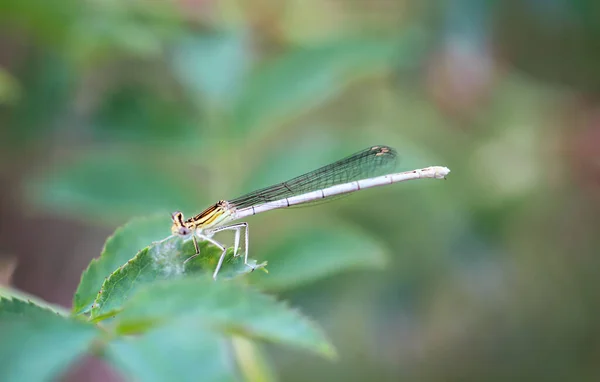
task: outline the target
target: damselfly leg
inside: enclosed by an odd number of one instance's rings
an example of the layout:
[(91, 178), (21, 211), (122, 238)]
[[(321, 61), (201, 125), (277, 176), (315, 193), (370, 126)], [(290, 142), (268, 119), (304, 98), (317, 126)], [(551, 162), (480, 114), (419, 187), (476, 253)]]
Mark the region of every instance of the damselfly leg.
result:
[[(244, 233), (244, 264), (249, 267), (253, 272), (255, 268), (248, 263), (249, 234), (248, 224), (245, 222), (241, 222), (243, 223), (239, 223), (227, 226), (219, 227), (210, 230), (210, 236), (218, 232), (229, 230), (235, 230), (234, 249), (234, 257), (238, 256), (237, 252), (239, 245), (240, 234), (243, 229)], [(215, 272), (215, 277), (219, 270), (222, 262), (221, 258)]]
[(227, 252), (226, 247), (221, 243), (213, 239), (212, 236), (216, 233), (223, 231), (230, 230), (235, 231), (234, 244), (234, 257), (240, 256), (238, 254), (241, 231), (244, 231), (244, 264), (253, 270), (256, 268), (249, 264), (248, 263), (249, 234), (247, 222), (243, 222), (227, 226), (220, 227), (206, 231), (202, 234), (198, 234), (194, 233), (192, 237), (196, 253), (184, 261), (184, 264), (200, 255), (199, 247), (197, 241), (198, 239), (208, 241), (218, 247), (221, 251), (221, 253), (217, 265), (213, 274), (213, 279), (216, 279), (221, 267)]
[(198, 235), (194, 234), (192, 237), (195, 249), (195, 254), (191, 256), (184, 261), (184, 265), (185, 264), (189, 261), (200, 255), (200, 252), (199, 247), (197, 241), (197, 237), (201, 239), (201, 240), (205, 240), (210, 242), (220, 248), (222, 251), (226, 248), (220, 243), (208, 236), (202, 235), (203, 234)]

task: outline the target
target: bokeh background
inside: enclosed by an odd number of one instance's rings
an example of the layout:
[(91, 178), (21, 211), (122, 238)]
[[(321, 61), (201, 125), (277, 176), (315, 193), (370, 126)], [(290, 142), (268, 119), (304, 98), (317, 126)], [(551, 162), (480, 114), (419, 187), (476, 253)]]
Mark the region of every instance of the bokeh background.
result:
[[(339, 350), (340, 360), (334, 363), (278, 347), (269, 352), (279, 380), (413, 381), (600, 380), (600, 104), (600, 5), (591, 0), (516, 1), (320, 0), (44, 0), (3, 0), (0, 11), (0, 281), (68, 307), (82, 271), (114, 228), (135, 216), (165, 212), (165, 236), (169, 234), (169, 212), (180, 210), (192, 215), (212, 203), (288, 178), (374, 144), (388, 144), (401, 152), (401, 170), (440, 164), (453, 169), (447, 181), (418, 181), (367, 191), (317, 207), (274, 212), (250, 218), (253, 257), (277, 265), (277, 248), (310, 253), (314, 261), (325, 261), (328, 274), (287, 290), (273, 290), (321, 324)], [(351, 272), (338, 273), (326, 260), (328, 251), (344, 248), (348, 232), (371, 251)], [(64, 378), (68, 380), (121, 380), (120, 375), (96, 359), (83, 359)], [(341, 238), (320, 250), (323, 237)]]

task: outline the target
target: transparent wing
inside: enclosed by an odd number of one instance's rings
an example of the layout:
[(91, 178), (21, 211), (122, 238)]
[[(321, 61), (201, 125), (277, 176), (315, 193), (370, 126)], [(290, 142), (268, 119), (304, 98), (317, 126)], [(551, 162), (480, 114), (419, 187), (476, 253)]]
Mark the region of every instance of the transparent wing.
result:
[(234, 207), (243, 208), (278, 200), (322, 189), (336, 185), (387, 174), (393, 173), (397, 165), (397, 153), (393, 148), (386, 146), (373, 146), (333, 163), (281, 183), (252, 192), (229, 201)]

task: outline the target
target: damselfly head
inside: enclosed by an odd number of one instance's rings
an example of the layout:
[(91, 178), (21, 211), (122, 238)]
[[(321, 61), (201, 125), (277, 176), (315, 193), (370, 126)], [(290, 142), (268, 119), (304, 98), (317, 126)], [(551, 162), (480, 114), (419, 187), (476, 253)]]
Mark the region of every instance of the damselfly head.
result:
[(183, 214), (179, 211), (175, 211), (177, 212), (172, 213), (171, 217), (172, 217), (173, 224), (171, 228), (172, 233), (178, 235), (182, 236), (186, 236), (190, 234), (191, 232), (190, 228), (189, 228), (185, 225), (184, 220)]

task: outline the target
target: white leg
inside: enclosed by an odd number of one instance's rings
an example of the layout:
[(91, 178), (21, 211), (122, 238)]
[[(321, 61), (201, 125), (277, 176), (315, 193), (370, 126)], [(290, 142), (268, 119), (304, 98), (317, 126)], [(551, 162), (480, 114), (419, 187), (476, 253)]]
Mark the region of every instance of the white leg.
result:
[(254, 267), (248, 264), (249, 235), (248, 224), (245, 222), (241, 223), (220, 227), (210, 230), (211, 235), (218, 232), (228, 230), (235, 230), (236, 232), (235, 243), (236, 249), (234, 249), (234, 256), (237, 255), (236, 251), (239, 244), (239, 236), (242, 229), (244, 230), (245, 242), (244, 264), (254, 270)]
[(253, 269), (251, 270), (254, 271), (254, 267), (249, 265), (248, 264), (248, 258), (249, 238), (249, 233), (248, 226), (246, 223), (245, 230), (245, 247), (244, 264), (249, 267)]
[(196, 237), (196, 233), (193, 233), (192, 237), (195, 250), (195, 254), (186, 259), (183, 263), (184, 264), (185, 264), (192, 259), (200, 255), (199, 247), (197, 241)]
[[(235, 232), (234, 245), (234, 257), (236, 257), (239, 255), (237, 253), (239, 245), (240, 234), (240, 230), (245, 229), (247, 233), (247, 223), (243, 222), (245, 223), (240, 223), (227, 226), (220, 227), (210, 230), (210, 235), (212, 235), (218, 232), (229, 230), (234, 230)], [(246, 253), (247, 251), (247, 239), (246, 241)]]
[[(200, 239), (205, 240), (210, 242), (222, 250), (221, 254), (217, 265), (213, 274), (213, 279), (216, 280), (217, 275), (222, 265), (224, 258), (226, 254), (226, 247), (220, 243), (210, 237), (203, 235), (198, 235)], [(197, 247), (196, 236), (193, 237), (194, 243), (197, 253), (185, 260), (184, 264), (190, 260), (196, 257), (200, 254), (198, 246)]]
[(222, 252), (221, 254), (213, 275), (213, 279), (215, 280), (217, 279), (217, 275), (222, 265), (225, 256), (227, 251), (226, 252), (226, 247), (221, 244), (215, 240), (209, 237), (204, 236), (203, 238), (220, 248)]
[(241, 228), (238, 228), (236, 229), (235, 230), (234, 247), (234, 251), (233, 256), (236, 258), (239, 245), (240, 234)]

